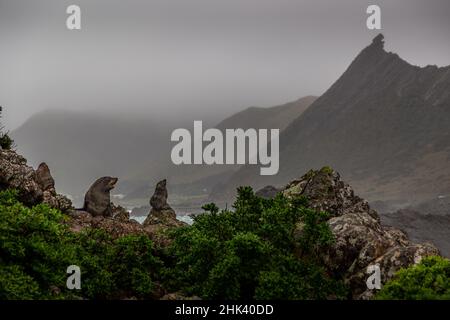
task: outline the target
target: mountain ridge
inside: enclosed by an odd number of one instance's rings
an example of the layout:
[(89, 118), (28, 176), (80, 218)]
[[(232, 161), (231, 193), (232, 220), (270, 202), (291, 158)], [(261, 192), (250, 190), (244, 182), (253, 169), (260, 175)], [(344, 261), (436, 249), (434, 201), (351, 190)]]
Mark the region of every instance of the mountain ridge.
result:
[[(170, 152), (172, 145), (170, 138), (171, 131), (177, 127), (191, 127), (193, 122), (176, 118), (171, 122), (155, 118), (130, 115), (120, 117), (116, 114), (110, 114), (97, 112), (46, 110), (32, 116), (20, 127), (10, 133), (17, 142), (19, 151), (28, 158), (33, 167), (48, 159), (58, 183), (58, 187), (63, 193), (71, 195), (77, 203), (81, 205), (83, 190), (92, 183), (92, 176), (103, 175), (122, 176), (115, 192), (127, 195), (126, 200), (140, 200), (147, 197), (153, 185), (162, 178), (167, 178), (181, 197), (180, 201), (184, 203), (187, 196), (193, 196), (193, 191), (204, 196), (214, 184), (211, 180), (215, 177), (227, 178), (240, 166), (176, 166), (171, 163)], [(241, 127), (247, 128), (265, 126), (286, 127), (288, 122), (303, 112), (316, 97), (308, 96), (292, 102), (269, 108), (248, 108), (221, 121), (217, 126), (234, 128)], [(210, 127), (207, 122), (204, 127)]]
[[(302, 114), (289, 125), (280, 135), (280, 170), (277, 176), (269, 177), (259, 176), (255, 168), (247, 166), (238, 171), (229, 181), (217, 187), (210, 197), (214, 200), (228, 199), (238, 185), (249, 185), (258, 189), (269, 184), (281, 186), (298, 173), (328, 165), (338, 170), (363, 196), (371, 201), (382, 200), (385, 196), (402, 201), (409, 201), (408, 197), (412, 191), (420, 195), (421, 200), (441, 192), (443, 187), (450, 184), (450, 108), (450, 67), (440, 67), (432, 66), (422, 67), (414, 66), (403, 60), (397, 54), (384, 51), (384, 36), (378, 35), (369, 46), (362, 50), (335, 83)], [(434, 183), (440, 176), (442, 181)]]

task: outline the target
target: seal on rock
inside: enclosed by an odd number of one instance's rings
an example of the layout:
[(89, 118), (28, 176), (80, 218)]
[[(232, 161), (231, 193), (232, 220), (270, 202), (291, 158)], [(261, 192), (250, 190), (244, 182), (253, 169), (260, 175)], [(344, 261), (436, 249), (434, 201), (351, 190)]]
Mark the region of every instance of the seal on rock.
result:
[(55, 182), (50, 172), (50, 170), (48, 166), (45, 162), (42, 162), (38, 167), (36, 171), (36, 179), (43, 191), (48, 191), (53, 189), (54, 191), (55, 187)]
[(144, 226), (155, 225), (164, 225), (170, 227), (177, 226), (181, 226), (185, 224), (177, 219), (175, 211), (171, 208), (169, 204), (167, 203), (168, 193), (166, 186), (166, 179), (158, 182), (155, 188), (154, 193), (150, 200), (151, 210), (149, 214), (145, 220), (143, 224)]
[(95, 181), (93, 185), (90, 187), (85, 196), (84, 205), (83, 210), (89, 213), (93, 216), (98, 216), (111, 217), (113, 213), (111, 205), (110, 192), (115, 186), (119, 178), (109, 177), (103, 177)]
[(163, 180), (157, 183), (154, 194), (153, 195), (150, 200), (150, 204), (153, 209), (160, 210), (169, 209), (170, 207), (167, 202), (168, 194), (166, 187), (166, 179)]
[(48, 204), (50, 207), (61, 210), (63, 212), (67, 212), (73, 209), (71, 200), (64, 196), (57, 193), (55, 187), (55, 181), (47, 164), (44, 162), (40, 164), (35, 172), (36, 180), (43, 192), (43, 203)]

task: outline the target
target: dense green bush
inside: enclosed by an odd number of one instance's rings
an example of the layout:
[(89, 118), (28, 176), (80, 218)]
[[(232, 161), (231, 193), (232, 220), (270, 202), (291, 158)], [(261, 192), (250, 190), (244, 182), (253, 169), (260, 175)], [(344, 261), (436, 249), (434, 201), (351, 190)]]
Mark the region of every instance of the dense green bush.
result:
[[(2, 191), (0, 195), (0, 299), (18, 299), (83, 298), (114, 298), (135, 296), (144, 298), (150, 297), (153, 290), (153, 278), (160, 267), (160, 263), (152, 254), (152, 242), (145, 236), (128, 236), (113, 240), (106, 232), (99, 230), (89, 230), (79, 233), (71, 233), (63, 222), (66, 218), (62, 213), (45, 205), (39, 205), (29, 208), (18, 202), (14, 191)], [(70, 264), (81, 267), (81, 290), (66, 290), (67, 268)], [(56, 287), (60, 294), (52, 295)]]
[(166, 270), (167, 284), (175, 289), (180, 287), (186, 294), (194, 294), (206, 299), (324, 299), (328, 297), (342, 297), (345, 293), (342, 284), (329, 278), (318, 262), (317, 250), (332, 243), (333, 239), (332, 234), (325, 221), (326, 215), (317, 213), (305, 207), (307, 201), (303, 198), (290, 200), (280, 194), (274, 199), (267, 200), (256, 196), (250, 187), (238, 188), (238, 197), (234, 205), (234, 211), (224, 210), (220, 212), (213, 203), (204, 207), (206, 213), (196, 216), (192, 226), (179, 229), (175, 232), (173, 245), (170, 250), (173, 260), (168, 262), (170, 268)]
[(418, 265), (412, 266), (406, 269), (401, 269), (390, 282), (387, 283), (377, 295), (377, 299), (398, 300), (450, 300), (450, 260), (436, 256), (424, 258)]
[[(156, 280), (170, 291), (181, 291), (188, 295), (197, 295), (205, 299), (309, 299), (346, 298), (348, 292), (339, 280), (331, 278), (322, 267), (319, 253), (335, 241), (326, 221), (327, 215), (306, 208), (307, 200), (303, 198), (289, 199), (280, 194), (276, 198), (267, 200), (256, 196), (249, 187), (238, 189), (238, 197), (232, 210), (220, 210), (213, 204), (206, 205), (204, 213), (195, 217), (193, 225), (180, 228), (172, 232), (172, 244), (155, 257), (152, 243), (147, 236), (125, 236), (115, 240), (103, 230), (91, 229), (76, 233), (71, 232), (65, 223), (67, 216), (43, 204), (30, 208), (17, 201), (17, 192), (9, 190), (0, 192), (0, 299), (112, 299), (128, 297), (154, 298)], [(450, 299), (450, 261), (439, 257), (431, 257), (425, 259), (418, 265), (400, 271), (377, 295), (377, 299)], [(66, 290), (67, 268), (70, 264), (81, 267), (81, 290)]]
[(1, 133), (0, 131), (0, 146), (2, 149), (9, 150), (13, 148), (14, 146), (14, 142), (9, 136), (7, 133)]

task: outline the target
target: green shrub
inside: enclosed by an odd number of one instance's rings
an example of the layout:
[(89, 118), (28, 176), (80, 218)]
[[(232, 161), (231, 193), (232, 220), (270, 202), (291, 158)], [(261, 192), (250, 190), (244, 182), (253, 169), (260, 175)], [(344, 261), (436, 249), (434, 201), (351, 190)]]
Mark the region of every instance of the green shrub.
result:
[(26, 274), (20, 266), (16, 265), (6, 265), (0, 264), (0, 300), (28, 300), (38, 298), (40, 297), (39, 286), (37, 282), (30, 276)]
[[(7, 132), (3, 132), (3, 127), (0, 122), (0, 147), (7, 150), (12, 149), (14, 146), (14, 142), (10, 137)], [(0, 106), (0, 119), (1, 119), (3, 108), (2, 110), (2, 106)]]
[(14, 146), (14, 142), (7, 133), (0, 133), (0, 146), (2, 149), (9, 150), (13, 148)]
[(410, 267), (406, 269), (402, 269), (396, 274), (394, 278), (385, 285), (377, 295), (376, 298), (382, 300), (450, 300), (450, 260), (440, 257), (435, 256), (425, 258), (418, 264)]
[[(77, 297), (93, 299), (101, 299), (127, 297), (149, 298), (153, 290), (153, 278), (157, 276), (161, 264), (152, 254), (152, 242), (145, 236), (127, 236), (113, 240), (105, 231), (88, 229), (79, 233), (72, 233), (64, 223), (66, 217), (59, 211), (42, 204), (29, 209), (16, 200), (17, 192), (9, 191), (0, 192), (0, 299), (33, 299), (72, 298)], [(81, 270), (81, 290), (66, 290), (67, 267), (71, 265), (78, 265)], [(62, 292), (56, 296), (52, 295), (52, 288), (57, 288)]]
[[(249, 187), (238, 188), (238, 197), (234, 205), (234, 210), (219, 210), (213, 203), (203, 207), (206, 212), (195, 217), (193, 226), (178, 229), (174, 234), (174, 241), (170, 251), (172, 258), (168, 263), (165, 274), (168, 286), (175, 290), (180, 288), (187, 294), (194, 294), (206, 299), (323, 299), (331, 296), (338, 297), (345, 295), (345, 290), (340, 283), (329, 278), (320, 266), (316, 248), (327, 246), (333, 242), (332, 234), (325, 221), (326, 215), (317, 213), (306, 208), (306, 200), (302, 198), (290, 200), (280, 194), (274, 199), (264, 199), (257, 197)], [(299, 222), (303, 223), (302, 231), (298, 232)]]
[[(59, 211), (42, 204), (30, 208), (17, 201), (17, 192), (9, 190), (0, 192), (0, 299), (71, 299), (76, 298), (99, 299), (114, 299), (126, 297), (152, 298), (156, 280), (172, 291), (182, 291), (189, 295), (197, 295), (206, 299), (311, 299), (342, 298), (347, 293), (341, 283), (329, 277), (320, 265), (319, 251), (333, 242), (333, 238), (326, 222), (326, 214), (316, 212), (306, 208), (306, 198), (289, 199), (280, 194), (274, 199), (267, 200), (255, 196), (251, 188), (239, 188), (234, 210), (220, 210), (213, 204), (205, 205), (205, 213), (196, 217), (193, 225), (173, 230), (173, 243), (163, 255), (165, 266), (153, 254), (153, 245), (147, 236), (129, 236), (113, 239), (106, 231), (99, 229), (87, 229), (78, 233), (71, 232), (65, 224), (67, 217)], [(66, 286), (68, 265), (78, 265), (81, 270), (81, 290), (68, 290)]]

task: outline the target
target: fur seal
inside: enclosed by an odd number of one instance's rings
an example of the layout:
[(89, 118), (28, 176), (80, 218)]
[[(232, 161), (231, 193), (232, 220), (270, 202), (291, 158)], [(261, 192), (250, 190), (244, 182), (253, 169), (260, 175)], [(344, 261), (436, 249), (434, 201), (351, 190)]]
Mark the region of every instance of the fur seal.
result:
[(154, 193), (150, 200), (150, 204), (152, 208), (158, 210), (162, 210), (170, 208), (170, 207), (167, 203), (168, 193), (166, 187), (166, 179), (163, 180), (157, 183)]
[(144, 226), (157, 225), (163, 225), (167, 227), (181, 226), (185, 224), (177, 219), (175, 211), (171, 208), (169, 204), (167, 203), (168, 193), (166, 186), (166, 179), (158, 182), (155, 189), (154, 193), (150, 200), (151, 210), (143, 224)]
[(36, 171), (36, 176), (38, 184), (40, 185), (43, 191), (47, 191), (56, 189), (55, 188), (55, 182), (52, 176), (51, 175), (50, 170), (48, 166), (45, 162), (42, 162), (38, 167)]
[(111, 205), (110, 192), (115, 186), (119, 178), (109, 177), (103, 177), (95, 181), (93, 185), (90, 187), (85, 196), (84, 205), (83, 210), (89, 213), (93, 216), (100, 216), (111, 217), (113, 213)]

